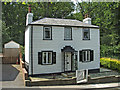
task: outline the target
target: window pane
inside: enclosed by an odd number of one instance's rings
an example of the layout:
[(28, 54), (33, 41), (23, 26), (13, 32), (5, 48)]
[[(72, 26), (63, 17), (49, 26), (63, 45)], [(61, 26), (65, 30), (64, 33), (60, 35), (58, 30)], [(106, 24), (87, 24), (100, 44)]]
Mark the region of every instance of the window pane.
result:
[(64, 29), (64, 33), (65, 37), (64, 35), (65, 39), (71, 39), (72, 38), (71, 35), (72, 32), (70, 31), (72, 31), (70, 27), (65, 27)]
[(86, 61), (86, 52), (84, 50), (84, 61)]
[(45, 64), (52, 64), (52, 52), (42, 52), (42, 63)]
[(89, 35), (90, 37), (89, 33), (90, 35), (89, 30), (88, 28), (84, 29), (83, 30), (83, 39), (90, 39), (90, 38)]
[(43, 63), (46, 63), (46, 53), (44, 51), (43, 56)]
[(88, 39), (88, 32), (84, 32), (84, 38), (87, 39)]
[(51, 64), (52, 62), (52, 53), (50, 52), (48, 52), (48, 63)]
[(44, 27), (44, 39), (51, 39), (51, 28), (49, 27)]
[(50, 31), (45, 31), (45, 38), (50, 38)]
[(87, 54), (87, 61), (90, 61), (90, 51), (88, 49)]
[[(90, 57), (91, 51), (92, 50), (86, 50), (88, 49), (82, 51), (82, 59), (83, 63), (85, 61), (91, 61), (91, 55)], [(80, 57), (81, 57), (81, 56), (80, 55)]]
[(82, 53), (83, 57), (82, 55), (83, 58), (81, 59), (84, 61), (86, 61), (86, 52), (84, 50)]

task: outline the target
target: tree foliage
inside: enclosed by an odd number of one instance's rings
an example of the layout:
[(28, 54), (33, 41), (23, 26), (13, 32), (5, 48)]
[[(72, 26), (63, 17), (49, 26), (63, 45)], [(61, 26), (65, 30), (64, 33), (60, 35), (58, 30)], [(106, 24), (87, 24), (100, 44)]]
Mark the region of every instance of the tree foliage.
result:
[(101, 52), (101, 57), (107, 57), (105, 56), (112, 57), (118, 57), (120, 58), (120, 17), (120, 2), (85, 2), (79, 3), (79, 1), (76, 5), (76, 13), (72, 13), (75, 9), (75, 4), (74, 6), (73, 2), (27, 2), (29, 3), (21, 2), (8, 2), (2, 4), (2, 14), (3, 38), (3, 44), (9, 41), (9, 40), (13, 40), (23, 45), (24, 45), (24, 34), (26, 18), (26, 14), (28, 13), (28, 4), (31, 4), (32, 8), (32, 12), (34, 15), (34, 20), (38, 20), (38, 19), (46, 17), (55, 18), (67, 18), (81, 20), (81, 21), (83, 20), (86, 13), (88, 13), (90, 18), (92, 18), (92, 24), (99, 26), (100, 30), (100, 34)]
[(85, 14), (89, 14), (89, 17), (93, 18), (92, 19), (92, 24), (99, 26), (100, 30), (100, 34), (101, 50), (101, 57), (106, 56), (111, 57), (115, 57), (120, 58), (120, 30), (120, 2), (89, 2), (85, 3), (87, 2), (83, 2), (81, 3), (77, 3), (77, 6), (76, 10), (78, 12), (73, 15), (72, 14), (72, 18), (78, 19), (79, 20), (83, 20)]
[(26, 3), (20, 2), (6, 2), (8, 3), (4, 2), (6, 3), (2, 3), (2, 14), (3, 28), (4, 26), (3, 31), (3, 44), (11, 40), (13, 40), (23, 45), (24, 45), (24, 32), (26, 25), (25, 27), (26, 20), (26, 16), (28, 12), (28, 5), (31, 4), (32, 12), (34, 16), (33, 21), (37, 20), (41, 18), (47, 17), (54, 18), (65, 18), (71, 14), (74, 10), (74, 4), (71, 2), (51, 2), (53, 3), (49, 2), (30, 2)]

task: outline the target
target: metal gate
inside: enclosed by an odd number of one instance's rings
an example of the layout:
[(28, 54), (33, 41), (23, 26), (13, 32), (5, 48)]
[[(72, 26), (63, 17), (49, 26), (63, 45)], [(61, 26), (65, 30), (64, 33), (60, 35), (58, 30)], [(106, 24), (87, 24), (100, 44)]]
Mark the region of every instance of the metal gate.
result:
[(76, 78), (77, 83), (87, 82), (88, 80), (88, 70), (87, 69), (85, 70), (76, 70), (76, 77), (77, 79)]

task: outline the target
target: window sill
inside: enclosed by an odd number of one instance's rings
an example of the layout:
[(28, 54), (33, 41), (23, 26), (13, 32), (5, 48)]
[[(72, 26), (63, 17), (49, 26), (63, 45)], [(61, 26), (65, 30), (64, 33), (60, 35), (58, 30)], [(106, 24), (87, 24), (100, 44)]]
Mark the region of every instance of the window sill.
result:
[(82, 39), (85, 40), (91, 40), (89, 39)]
[(54, 65), (52, 64), (40, 64), (43, 65)]
[(87, 63), (92, 61), (82, 61), (82, 63)]
[(53, 40), (51, 39), (42, 39), (45, 40)]
[(93, 61), (81, 61), (79, 62), (86, 63), (91, 62)]
[(66, 41), (70, 41), (74, 39), (72, 39), (63, 39)]

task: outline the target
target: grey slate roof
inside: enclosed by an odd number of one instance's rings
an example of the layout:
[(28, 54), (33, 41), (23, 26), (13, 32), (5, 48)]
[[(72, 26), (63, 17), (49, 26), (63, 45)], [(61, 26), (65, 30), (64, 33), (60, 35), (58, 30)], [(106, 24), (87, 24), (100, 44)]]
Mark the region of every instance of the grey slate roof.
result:
[(99, 28), (98, 26), (87, 24), (82, 22), (78, 20), (66, 19), (50, 18), (45, 18), (38, 20), (31, 23), (30, 25), (46, 25), (59, 26), (71, 26), (82, 27), (86, 27)]

